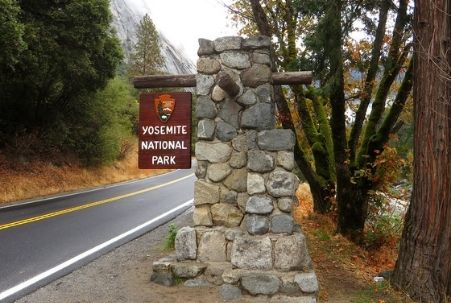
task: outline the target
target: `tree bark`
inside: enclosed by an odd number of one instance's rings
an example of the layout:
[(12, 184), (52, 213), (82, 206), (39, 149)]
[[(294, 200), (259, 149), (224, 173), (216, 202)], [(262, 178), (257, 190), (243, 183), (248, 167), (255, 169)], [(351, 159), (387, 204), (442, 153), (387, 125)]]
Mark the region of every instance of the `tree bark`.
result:
[(451, 270), (450, 254), (451, 220), (451, 204), (450, 200), (451, 184), (451, 108), (450, 104), (451, 94), (450, 71), (451, 58), (450, 45), (451, 12), (449, 0), (424, 1), (416, 0), (415, 5), (414, 31), (416, 35), (415, 48), (414, 89), (414, 179), (412, 198), (407, 215), (400, 247), (400, 251), (393, 277), (394, 285), (406, 291), (413, 299), (423, 302), (448, 302), (450, 298)]

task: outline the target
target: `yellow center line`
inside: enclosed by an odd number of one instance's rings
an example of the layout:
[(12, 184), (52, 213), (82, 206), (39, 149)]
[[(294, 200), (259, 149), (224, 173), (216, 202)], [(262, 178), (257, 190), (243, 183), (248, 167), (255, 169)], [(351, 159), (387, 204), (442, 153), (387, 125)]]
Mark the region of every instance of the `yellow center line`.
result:
[(126, 198), (147, 192), (167, 186), (191, 177), (195, 174), (191, 174), (186, 176), (173, 180), (163, 184), (158, 185), (141, 190), (118, 196), (102, 200), (97, 201), (82, 205), (74, 207), (68, 208), (53, 212), (12, 222), (0, 225), (0, 230), (4, 230), (10, 228), (34, 222), (66, 214), (86, 209), (105, 204), (117, 201)]

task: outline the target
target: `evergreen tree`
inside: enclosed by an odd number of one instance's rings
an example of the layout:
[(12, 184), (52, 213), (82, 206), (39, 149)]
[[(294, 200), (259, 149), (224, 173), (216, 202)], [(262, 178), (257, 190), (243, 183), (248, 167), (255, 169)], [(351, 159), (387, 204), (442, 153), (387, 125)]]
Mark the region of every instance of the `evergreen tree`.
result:
[(138, 76), (152, 74), (160, 72), (160, 70), (164, 62), (164, 58), (161, 54), (159, 36), (152, 20), (147, 13), (142, 19), (139, 24), (136, 32), (137, 40), (130, 58), (129, 73), (132, 76)]
[(24, 50), (25, 44), (22, 38), (24, 26), (18, 21), (20, 9), (16, 2), (12, 0), (0, 0), (0, 7), (2, 8), (0, 11), (0, 75), (5, 68), (12, 68), (17, 61), (17, 57), (19, 56), (20, 52)]

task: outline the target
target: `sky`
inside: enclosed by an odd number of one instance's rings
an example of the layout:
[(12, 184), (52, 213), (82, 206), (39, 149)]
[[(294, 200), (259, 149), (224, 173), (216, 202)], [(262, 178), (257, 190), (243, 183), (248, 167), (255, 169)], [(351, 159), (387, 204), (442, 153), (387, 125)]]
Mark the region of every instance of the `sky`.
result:
[(141, 12), (148, 12), (158, 30), (164, 34), (173, 45), (184, 53), (194, 64), (197, 60), (198, 38), (213, 39), (224, 36), (237, 35), (237, 29), (233, 27), (230, 21), (227, 17), (227, 9), (223, 6), (223, 2), (230, 3), (232, 0), (125, 0), (129, 5)]

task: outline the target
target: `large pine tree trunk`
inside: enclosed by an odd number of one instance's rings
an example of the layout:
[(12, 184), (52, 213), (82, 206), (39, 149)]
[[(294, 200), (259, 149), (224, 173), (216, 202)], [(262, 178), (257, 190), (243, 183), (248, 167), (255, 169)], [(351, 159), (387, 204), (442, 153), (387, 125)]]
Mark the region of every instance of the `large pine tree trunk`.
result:
[(413, 298), (422, 302), (448, 302), (450, 294), (451, 268), (450, 258), (451, 252), (450, 240), (451, 234), (451, 204), (450, 200), (451, 184), (451, 110), (450, 101), (451, 95), (450, 66), (451, 56), (450, 43), (451, 13), (449, 0), (422, 1), (417, 0), (415, 4), (415, 14), (416, 52), (414, 78), (414, 117), (415, 121), (414, 140), (414, 179), (412, 199), (407, 215), (400, 248), (400, 252), (393, 276), (394, 285), (403, 289)]

